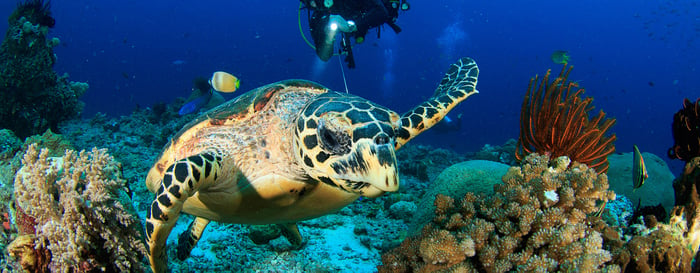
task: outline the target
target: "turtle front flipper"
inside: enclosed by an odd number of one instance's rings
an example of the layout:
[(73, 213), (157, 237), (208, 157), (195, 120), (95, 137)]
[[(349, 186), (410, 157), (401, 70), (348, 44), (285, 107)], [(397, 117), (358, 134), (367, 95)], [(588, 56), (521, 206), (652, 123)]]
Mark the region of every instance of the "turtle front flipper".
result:
[(189, 257), (191, 251), (197, 243), (201, 237), (207, 225), (209, 224), (210, 220), (200, 217), (196, 217), (192, 222), (187, 230), (181, 234), (178, 240), (177, 254), (178, 260), (184, 260)]
[(149, 249), (149, 260), (153, 273), (167, 272), (167, 257), (165, 248), (168, 236), (175, 224), (185, 201), (203, 186), (214, 182), (218, 176), (221, 158), (212, 154), (198, 154), (175, 162), (167, 168), (157, 192), (156, 197), (147, 213), (146, 228), (146, 236)]
[(434, 125), (444, 118), (455, 106), (471, 95), (478, 93), (476, 87), (479, 70), (475, 60), (465, 57), (452, 64), (433, 95), (430, 99), (422, 103), (411, 110), (403, 114), (401, 118), (401, 127), (398, 132), (395, 148), (399, 148), (413, 138)]

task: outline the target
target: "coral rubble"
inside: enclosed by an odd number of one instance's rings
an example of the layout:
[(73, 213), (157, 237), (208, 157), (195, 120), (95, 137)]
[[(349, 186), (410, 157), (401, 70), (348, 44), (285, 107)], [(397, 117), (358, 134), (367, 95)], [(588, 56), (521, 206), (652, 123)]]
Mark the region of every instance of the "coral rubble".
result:
[(120, 165), (104, 150), (94, 149), (90, 152), (76, 152), (68, 149), (63, 157), (50, 157), (47, 149), (38, 150), (35, 143), (28, 147), (23, 160), (23, 167), (19, 170), (15, 179), (15, 223), (20, 235), (8, 246), (8, 252), (17, 258), (21, 267), (32, 272), (89, 272), (93, 270), (112, 272), (142, 272), (142, 259), (145, 255), (141, 224), (131, 204), (131, 200), (124, 190), (124, 182), (121, 176)]

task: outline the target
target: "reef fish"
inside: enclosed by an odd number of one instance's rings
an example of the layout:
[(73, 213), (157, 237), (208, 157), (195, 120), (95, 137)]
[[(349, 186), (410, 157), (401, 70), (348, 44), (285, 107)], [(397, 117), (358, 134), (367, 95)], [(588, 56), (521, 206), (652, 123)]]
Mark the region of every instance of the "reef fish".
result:
[(552, 61), (557, 64), (564, 64), (564, 65), (568, 64), (569, 60), (570, 57), (568, 52), (567, 51), (557, 50), (552, 53), (551, 58)]
[(197, 111), (209, 103), (214, 93), (210, 90), (206, 92), (201, 96), (189, 102), (182, 106), (178, 112), (180, 116), (186, 115), (194, 112)]
[(633, 153), (633, 171), (632, 169), (633, 175), (633, 189), (637, 189), (643, 185), (645, 180), (649, 177), (642, 155), (636, 145), (633, 145), (634, 150)]
[(238, 78), (233, 75), (226, 72), (220, 71), (214, 72), (209, 82), (209, 83), (216, 91), (221, 92), (227, 93), (234, 92), (240, 86), (240, 82)]

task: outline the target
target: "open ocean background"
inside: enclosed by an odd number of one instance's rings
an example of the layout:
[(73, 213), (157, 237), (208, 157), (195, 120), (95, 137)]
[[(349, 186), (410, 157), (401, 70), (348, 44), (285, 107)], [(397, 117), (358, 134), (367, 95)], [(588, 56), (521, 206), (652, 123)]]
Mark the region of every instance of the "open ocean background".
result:
[[(594, 99), (594, 105), (618, 120), (612, 131), (617, 134), (617, 152), (630, 152), (633, 144), (666, 159), (674, 173), (680, 172), (682, 161), (668, 161), (665, 151), (673, 144), (670, 127), (673, 114), (681, 108), (683, 98), (700, 98), (700, 74), (697, 69), (700, 44), (700, 7), (697, 1), (682, 0), (662, 1), (631, 0), (611, 1), (507, 1), (413, 0), (409, 11), (400, 13), (397, 23), (404, 31), (397, 35), (386, 26), (378, 39), (372, 30), (363, 44), (354, 47), (357, 69), (345, 69), (349, 91), (402, 113), (429, 97), (449, 65), (460, 57), (469, 56), (476, 60), (481, 71), (477, 88), (481, 93), (472, 97), (453, 110), (450, 116), (463, 115), (462, 130), (448, 133), (428, 131), (413, 142), (453, 149), (459, 152), (476, 151), (485, 144), (500, 145), (510, 138), (518, 138), (520, 108), (530, 78), (551, 68), (556, 76), (562, 66), (551, 62), (550, 55), (555, 50), (568, 50), (574, 69), (568, 79), (579, 82)], [(311, 79), (338, 91), (345, 89), (338, 57), (323, 64), (300, 36), (297, 1), (138, 1), (132, 0), (116, 1), (55, 0), (51, 2), (56, 25), (49, 35), (60, 38), (62, 45), (54, 48), (58, 59), (54, 69), (60, 74), (70, 73), (70, 80), (88, 82), (91, 88), (81, 99), (87, 103), (82, 116), (88, 118), (99, 112), (112, 116), (127, 115), (134, 109), (189, 96), (194, 77), (208, 77), (215, 70), (229, 71), (241, 79), (241, 90), (226, 96), (227, 100), (264, 84), (291, 78)], [(4, 0), (0, 2), (0, 17), (7, 18), (16, 5), (16, 1)], [(304, 33), (308, 36), (306, 11), (301, 12), (301, 23)], [(0, 20), (0, 32), (6, 33), (7, 21)]]

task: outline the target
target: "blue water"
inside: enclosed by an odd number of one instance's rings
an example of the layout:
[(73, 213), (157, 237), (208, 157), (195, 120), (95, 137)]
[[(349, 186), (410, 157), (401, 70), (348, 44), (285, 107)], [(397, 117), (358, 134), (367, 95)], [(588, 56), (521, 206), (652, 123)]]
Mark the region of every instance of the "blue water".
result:
[[(680, 107), (684, 97), (694, 99), (700, 96), (700, 77), (697, 69), (700, 28), (700, 8), (697, 1), (648, 1), (632, 0), (610, 1), (504, 1), (414, 0), (410, 11), (401, 13), (397, 22), (404, 32), (396, 35), (387, 27), (379, 40), (371, 31), (365, 43), (354, 48), (357, 66), (354, 70), (345, 69), (349, 91), (401, 112), (409, 109), (431, 95), (448, 65), (461, 56), (474, 57), (481, 69), (478, 87), (481, 93), (472, 97), (455, 109), (451, 116), (463, 113), (463, 130), (449, 134), (427, 132), (415, 141), (463, 151), (473, 151), (485, 144), (501, 144), (509, 138), (517, 138), (520, 106), (530, 78), (551, 68), (556, 72), (561, 68), (548, 57), (555, 50), (569, 50), (574, 69), (569, 79), (580, 82), (587, 95), (595, 98), (594, 105), (618, 120), (612, 131), (618, 135), (617, 148), (619, 152), (630, 152), (632, 144), (663, 157), (672, 143), (670, 128), (672, 116)], [(231, 72), (241, 78), (241, 89), (228, 98), (270, 82), (291, 78), (312, 79), (336, 90), (345, 90), (338, 57), (322, 64), (302, 39), (297, 24), (298, 1), (161, 1), (115, 1), (53, 0), (53, 12), (57, 23), (51, 34), (60, 38), (63, 44), (54, 50), (59, 59), (54, 69), (60, 74), (68, 72), (71, 80), (88, 82), (91, 88), (81, 99), (86, 102), (84, 117), (100, 112), (113, 116), (129, 114), (136, 106), (147, 107), (158, 102), (172, 102), (175, 97), (188, 97), (193, 79), (220, 70)], [(0, 1), (0, 17), (7, 18), (15, 5), (14, 1)], [(5, 33), (8, 24), (0, 19), (0, 32)], [(306, 13), (302, 12), (302, 26), (306, 32)], [(670, 164), (676, 173), (681, 163), (676, 161)]]

